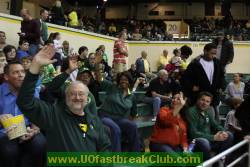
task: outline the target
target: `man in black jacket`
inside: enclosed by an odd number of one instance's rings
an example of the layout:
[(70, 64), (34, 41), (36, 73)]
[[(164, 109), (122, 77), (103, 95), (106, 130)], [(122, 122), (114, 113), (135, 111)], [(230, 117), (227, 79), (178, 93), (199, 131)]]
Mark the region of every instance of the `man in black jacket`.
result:
[(30, 45), (29, 46), (29, 53), (32, 57), (33, 56), (37, 53), (39, 49), (40, 39), (40, 29), (39, 22), (35, 19), (32, 18), (30, 14), (29, 10), (25, 9), (23, 9), (20, 11), (20, 15), (23, 19), (23, 21), (21, 23), (21, 32), (17, 34), (20, 36), (20, 40), (24, 40), (24, 39), (28, 41)]
[(226, 38), (224, 34), (224, 32), (220, 32), (219, 31), (218, 36), (214, 41), (213, 43), (217, 46), (217, 49), (216, 58), (220, 60), (221, 65), (225, 72), (226, 65), (227, 65), (233, 62), (234, 54), (234, 50), (233, 43)]
[(197, 98), (197, 96), (200, 92), (205, 91), (210, 92), (213, 96), (213, 98), (212, 105), (215, 106), (219, 104), (219, 92), (222, 87), (223, 75), (223, 71), (220, 65), (220, 62), (215, 58), (217, 49), (215, 44), (211, 43), (205, 45), (204, 50), (204, 54), (196, 58), (188, 65), (187, 69), (184, 73), (181, 81), (184, 93), (190, 99), (191, 103), (191, 104), (195, 104), (195, 102)]

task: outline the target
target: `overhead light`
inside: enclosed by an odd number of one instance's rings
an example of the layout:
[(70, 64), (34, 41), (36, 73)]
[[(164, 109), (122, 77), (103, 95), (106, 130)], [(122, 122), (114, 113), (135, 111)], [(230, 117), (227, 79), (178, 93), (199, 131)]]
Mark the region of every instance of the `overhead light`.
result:
[(105, 2), (107, 2), (107, 0), (102, 0)]

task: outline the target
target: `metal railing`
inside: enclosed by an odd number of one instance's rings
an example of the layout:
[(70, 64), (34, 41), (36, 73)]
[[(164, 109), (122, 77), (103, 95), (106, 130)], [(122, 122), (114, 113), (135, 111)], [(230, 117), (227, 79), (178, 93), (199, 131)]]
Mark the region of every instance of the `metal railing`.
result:
[(209, 167), (213, 165), (214, 163), (219, 162), (226, 156), (231, 153), (246, 145), (248, 145), (248, 151), (244, 153), (235, 160), (226, 166), (228, 167), (232, 167), (246, 157), (248, 157), (248, 167), (250, 167), (250, 147), (249, 142), (248, 140), (244, 140), (242, 141), (230, 148), (221, 153), (210, 159), (206, 161), (201, 165), (203, 166), (196, 166), (199, 167)]

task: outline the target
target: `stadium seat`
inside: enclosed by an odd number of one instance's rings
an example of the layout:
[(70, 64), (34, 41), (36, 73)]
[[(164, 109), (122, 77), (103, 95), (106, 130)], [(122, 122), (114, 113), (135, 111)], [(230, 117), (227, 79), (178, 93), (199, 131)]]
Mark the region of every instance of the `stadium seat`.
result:
[(218, 107), (219, 113), (219, 118), (223, 126), (224, 124), (224, 123), (226, 119), (226, 117), (228, 113), (231, 109), (228, 105), (224, 104), (222, 104)]

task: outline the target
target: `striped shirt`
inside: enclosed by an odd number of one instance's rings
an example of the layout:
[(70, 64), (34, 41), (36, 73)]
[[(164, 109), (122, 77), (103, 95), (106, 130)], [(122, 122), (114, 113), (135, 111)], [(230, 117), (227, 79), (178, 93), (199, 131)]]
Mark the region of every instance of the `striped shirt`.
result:
[(124, 41), (120, 40), (116, 40), (118, 41), (115, 41), (113, 52), (114, 57), (113, 62), (114, 63), (122, 63), (126, 64), (126, 56), (118, 50), (122, 50), (126, 52), (127, 52), (127, 47), (125, 45)]

